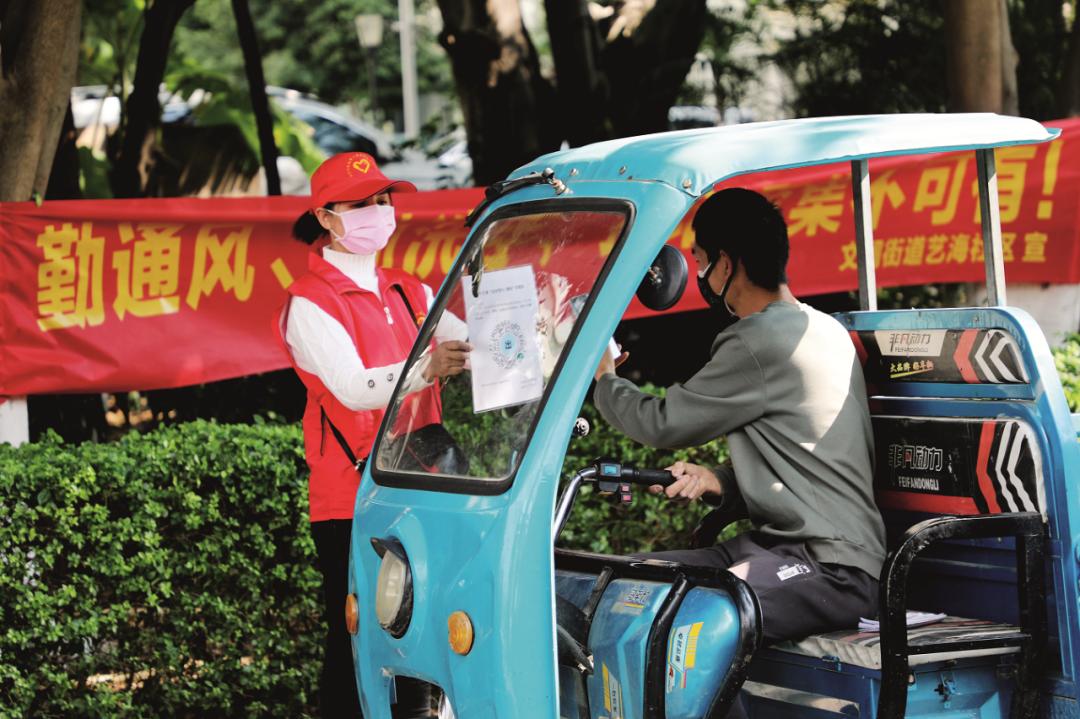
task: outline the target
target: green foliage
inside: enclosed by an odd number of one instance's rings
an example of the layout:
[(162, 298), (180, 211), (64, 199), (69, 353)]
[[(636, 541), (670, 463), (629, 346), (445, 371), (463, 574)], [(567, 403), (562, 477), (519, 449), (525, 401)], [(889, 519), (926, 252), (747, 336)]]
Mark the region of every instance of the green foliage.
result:
[[(970, 306), (972, 302), (969, 291), (970, 286), (962, 283), (931, 284), (878, 288), (878, 309), (921, 309), (947, 307), (959, 307)], [(852, 293), (853, 298), (857, 305), (857, 293)]]
[(1020, 116), (1043, 120), (1058, 118), (1061, 110), (1057, 96), (1059, 80), (1067, 62), (1068, 35), (1065, 24), (1062, 0), (1008, 0), (1010, 29), (1013, 43), (1019, 58), (1017, 69), (1017, 84)]
[[(688, 547), (692, 530), (709, 509), (703, 502), (683, 504), (650, 494), (643, 489), (635, 488), (633, 505), (621, 506), (611, 497), (602, 497), (590, 487), (582, 491), (560, 540), (561, 546), (605, 553), (622, 554)], [(728, 459), (727, 445), (722, 439), (694, 448), (668, 451), (649, 448), (628, 439), (605, 422), (590, 402), (582, 406), (582, 413), (593, 429), (587, 437), (571, 439), (563, 466), (565, 479), (598, 457), (611, 457), (623, 463), (643, 468), (663, 468), (679, 460), (715, 467)], [(663, 389), (644, 384), (643, 390), (662, 396)], [(734, 535), (731, 528), (724, 537)]]
[(91, 3), (85, 3), (83, 10), (83, 27), (77, 85), (108, 85), (126, 93), (128, 84), (132, 81), (135, 70), (140, 35), (143, 27), (144, 0), (96, 0)]
[(108, 163), (104, 153), (92, 149), (88, 147), (78, 147), (78, 153), (80, 176), (80, 189), (85, 198), (106, 199), (111, 199), (113, 195), (109, 184), (108, 171)]
[(795, 116), (824, 116), (871, 113), (942, 111), (946, 102), (944, 21), (938, 4), (897, 0), (850, 0), (844, 3), (827, 3), (820, 0), (767, 0), (766, 5), (791, 12), (795, 17), (795, 36), (784, 43), (774, 57), (777, 63), (793, 81), (797, 96), (794, 102)]
[[(701, 502), (684, 505), (648, 493), (642, 488), (635, 488), (633, 505), (622, 507), (611, 497), (601, 496), (588, 486), (583, 489), (561, 539), (563, 547), (618, 554), (687, 547), (692, 529), (709, 508)], [(443, 423), (470, 458), (470, 470), (473, 474), (504, 477), (514, 450), (528, 431), (534, 413), (528, 410), (498, 410), (477, 415), (472, 413), (466, 383), (450, 381), (443, 389)], [(720, 439), (697, 448), (669, 451), (652, 449), (630, 440), (606, 423), (591, 403), (585, 403), (580, 411), (593, 429), (587, 437), (571, 439), (563, 466), (564, 480), (599, 457), (609, 457), (626, 464), (644, 468), (665, 468), (678, 459), (708, 466), (717, 466), (727, 459), (727, 445)], [(663, 389), (644, 384), (643, 390), (663, 396)]]
[(144, 435), (130, 434), (115, 444), (65, 445), (56, 435), (16, 449), (0, 444), (0, 717), (88, 717), (301, 716), (310, 714), (320, 652), (318, 579), (307, 524), (305, 471), (299, 428), (275, 426), (244, 427), (197, 422)]
[(1052, 350), (1056, 366), (1069, 407), (1072, 412), (1080, 412), (1080, 334), (1073, 333), (1066, 337), (1064, 344)]
[[(778, 11), (791, 12), (795, 18), (795, 37), (783, 40), (773, 58), (793, 80), (797, 96), (793, 104), (796, 116), (817, 116), (865, 113), (943, 111), (947, 100), (945, 66), (948, 39), (940, 3), (908, 2), (901, 0), (850, 0), (840, 3), (817, 0), (758, 0), (756, 4)], [(1020, 115), (1045, 120), (1059, 116), (1057, 94), (1060, 78), (1067, 62), (1068, 30), (1063, 10), (1075, 0), (1007, 0), (1011, 38), (1018, 55), (1017, 86)]]
[[(397, 3), (392, 0), (325, 0), (315, 3), (298, 0), (249, 0), (264, 62), (267, 83), (313, 93), (331, 104), (353, 102), (363, 97), (365, 106), (397, 111), (401, 106), (400, 46), (396, 33), (391, 27), (398, 17)], [(229, 0), (199, 0), (177, 30), (176, 52), (228, 75), (236, 82), (243, 82), (243, 61), (235, 37), (235, 27)], [(448, 59), (424, 21), (434, 8), (434, 0), (421, 0), (417, 5), (417, 63), (419, 91), (452, 94), (453, 86)], [(383, 41), (374, 54), (378, 98), (374, 104), (368, 96), (367, 58), (358, 41), (353, 20), (359, 14), (378, 14), (384, 17)]]
[[(199, 103), (194, 112), (196, 126), (207, 127), (219, 125), (232, 125), (238, 128), (244, 140), (244, 147), (236, 149), (245, 154), (247, 169), (253, 174), (259, 167), (260, 150), (257, 127), (246, 80), (237, 81), (227, 74), (206, 68), (189, 58), (182, 58), (166, 78), (166, 85), (171, 92), (187, 97), (198, 91), (207, 92), (208, 98)], [(313, 172), (326, 157), (311, 139), (314, 133), (311, 127), (281, 109), (270, 99), (275, 145), (279, 154), (296, 158), (308, 173)]]
[[(698, 57), (704, 57), (709, 64), (714, 78), (714, 85), (711, 89), (715, 96), (716, 107), (722, 111), (728, 107), (736, 107), (741, 104), (749, 84), (755, 76), (754, 58), (742, 56), (737, 52), (738, 45), (743, 42), (761, 43), (754, 31), (753, 21), (755, 2), (742, 6), (727, 4), (710, 6), (705, 18), (705, 32), (698, 53)], [(677, 104), (686, 105), (704, 105), (703, 90), (684, 83)]]

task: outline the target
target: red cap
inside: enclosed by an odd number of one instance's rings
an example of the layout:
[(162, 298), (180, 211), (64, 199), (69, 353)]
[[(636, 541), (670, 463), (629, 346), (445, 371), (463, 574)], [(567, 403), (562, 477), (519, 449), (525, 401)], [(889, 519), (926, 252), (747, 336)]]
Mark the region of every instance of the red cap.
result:
[(311, 186), (312, 210), (333, 202), (362, 200), (383, 192), (416, 192), (416, 187), (410, 182), (390, 180), (381, 172), (372, 156), (362, 152), (350, 152), (335, 155), (323, 162), (311, 176)]

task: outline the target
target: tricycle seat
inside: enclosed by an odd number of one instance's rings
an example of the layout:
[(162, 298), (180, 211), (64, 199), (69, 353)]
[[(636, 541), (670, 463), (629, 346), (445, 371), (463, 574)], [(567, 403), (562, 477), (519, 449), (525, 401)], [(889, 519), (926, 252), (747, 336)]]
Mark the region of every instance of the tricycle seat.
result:
[[(939, 622), (908, 629), (909, 666), (913, 667), (933, 663), (978, 657), (993, 656), (1018, 653), (1027, 636), (1020, 627), (991, 621), (947, 616)], [(871, 670), (882, 670), (881, 634), (877, 632), (852, 630), (841, 631), (813, 635), (797, 641), (787, 641), (772, 645), (772, 649), (818, 659), (833, 658), (840, 663)], [(923, 648), (932, 649), (927, 653), (914, 653)]]

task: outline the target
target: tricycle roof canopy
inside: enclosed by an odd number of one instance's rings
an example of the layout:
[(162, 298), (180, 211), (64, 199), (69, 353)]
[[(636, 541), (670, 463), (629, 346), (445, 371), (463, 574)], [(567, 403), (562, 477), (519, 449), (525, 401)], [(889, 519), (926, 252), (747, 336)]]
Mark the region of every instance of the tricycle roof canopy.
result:
[(747, 173), (888, 156), (976, 149), (1045, 142), (1056, 138), (1060, 131), (1046, 128), (1034, 120), (986, 113), (962, 114), (920, 114), (853, 116), (788, 120), (662, 133), (607, 141), (547, 154), (513, 172), (512, 179), (550, 167), (562, 181), (635, 179), (664, 182), (693, 196), (700, 196), (721, 180)]

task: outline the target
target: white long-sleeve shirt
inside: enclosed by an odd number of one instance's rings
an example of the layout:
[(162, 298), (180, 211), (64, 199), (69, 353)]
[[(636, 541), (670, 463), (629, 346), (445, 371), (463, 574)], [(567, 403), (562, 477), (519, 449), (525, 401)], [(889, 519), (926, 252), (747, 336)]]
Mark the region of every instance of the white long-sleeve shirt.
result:
[[(383, 409), (388, 406), (392, 392), (406, 362), (371, 368), (365, 367), (351, 338), (342, 324), (311, 301), (301, 297), (292, 297), (289, 309), (286, 330), (286, 342), (298, 367), (316, 376), (343, 405), (354, 411)], [(361, 288), (379, 296), (375, 256), (345, 253), (323, 248), (322, 257)], [(467, 339), (467, 325), (451, 313), (447, 312), (441, 317), (435, 333), (437, 341)], [(407, 388), (410, 392), (429, 386), (421, 377), (429, 359), (426, 355), (419, 363), (415, 372), (410, 372)], [(432, 302), (432, 291), (427, 285), (422, 285), (429, 310)]]

